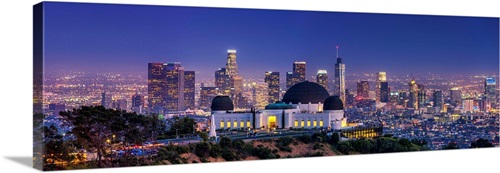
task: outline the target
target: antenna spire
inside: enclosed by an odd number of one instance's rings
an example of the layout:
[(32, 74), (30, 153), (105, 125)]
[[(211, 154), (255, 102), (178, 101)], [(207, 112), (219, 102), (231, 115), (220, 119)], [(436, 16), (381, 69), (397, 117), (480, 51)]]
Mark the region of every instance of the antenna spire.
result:
[(339, 46), (337, 44), (336, 48), (337, 54), (337, 59), (339, 56), (338, 52), (339, 50)]

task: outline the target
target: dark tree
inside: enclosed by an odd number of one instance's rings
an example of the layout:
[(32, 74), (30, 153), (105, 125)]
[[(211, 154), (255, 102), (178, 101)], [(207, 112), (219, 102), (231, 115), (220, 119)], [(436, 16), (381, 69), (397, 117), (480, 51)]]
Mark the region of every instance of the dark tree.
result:
[(445, 146), (443, 148), (444, 150), (453, 149), (459, 149), (459, 148), (458, 144), (454, 142), (451, 142), (449, 143)]
[(480, 138), (475, 141), (471, 143), (471, 147), (469, 148), (482, 148), (493, 147), (493, 144), (488, 141), (487, 139)]

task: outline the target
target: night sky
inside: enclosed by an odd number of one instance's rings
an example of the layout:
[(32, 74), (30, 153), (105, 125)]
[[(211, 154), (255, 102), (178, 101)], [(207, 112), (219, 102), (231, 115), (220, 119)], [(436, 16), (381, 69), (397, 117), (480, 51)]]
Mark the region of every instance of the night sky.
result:
[(295, 11), (238, 9), (182, 7), (121, 5), (66, 3), (45, 3), (45, 70), (49, 72), (63, 70), (91, 72), (147, 73), (147, 62), (181, 62), (185, 69), (199, 71), (199, 77), (205, 78), (213, 75), (214, 71), (226, 65), (226, 49), (236, 49), (239, 72), (244, 78), (254, 75), (263, 77), (265, 71), (279, 71), (284, 78), (286, 71), (291, 71), (293, 61), (307, 61), (307, 76), (315, 75), (318, 69), (327, 69), (329, 74), (333, 75), (336, 53), (335, 46), (340, 45), (339, 53), (346, 65), (346, 73), (375, 73), (379, 71), (385, 71), (389, 74), (407, 74), (432, 73), (488, 74), (499, 73), (499, 18), (452, 17), (444, 16), (401, 15)]

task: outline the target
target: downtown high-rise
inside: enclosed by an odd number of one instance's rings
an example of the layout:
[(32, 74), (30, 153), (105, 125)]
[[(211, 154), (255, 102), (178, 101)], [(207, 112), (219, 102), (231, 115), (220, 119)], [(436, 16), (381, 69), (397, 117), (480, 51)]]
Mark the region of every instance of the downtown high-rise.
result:
[(184, 69), (179, 62), (168, 62), (170, 63), (166, 63), (165, 71), (166, 77), (166, 93), (167, 91), (166, 100), (166, 110), (169, 111), (180, 111), (184, 110), (184, 75)]
[(336, 95), (340, 97), (340, 98), (343, 102), (345, 107), (346, 100), (345, 97), (345, 64), (342, 63), (342, 59), (338, 54), (338, 49), (339, 47), (337, 45), (337, 57), (335, 67), (334, 86), (334, 95)]
[(265, 80), (264, 80), (268, 85), (268, 103), (273, 103), (280, 100), (280, 77), (279, 72), (275, 72), (269, 71), (267, 72), (265, 72)]
[(286, 79), (286, 89), (287, 89), (294, 85), (298, 83), (303, 82), (306, 80), (306, 62), (302, 61), (295, 61), (293, 64), (293, 71), (289, 72), (287, 72)]
[(329, 91), (328, 82), (328, 77), (327, 70), (318, 70), (316, 78), (316, 82), (322, 86), (328, 91)]
[(165, 67), (163, 63), (148, 63), (148, 106), (152, 111), (157, 112), (161, 109), (166, 105), (166, 74)]
[(414, 78), (412, 78), (408, 85), (409, 87), (409, 100), (408, 108), (414, 108), (415, 110), (419, 108), (419, 102), (418, 104), (419, 98), (418, 96), (419, 92), (419, 87)]
[(388, 91), (387, 93), (388, 86), (385, 86), (384, 90), (386, 91), (382, 92), (382, 84), (384, 81), (386, 85), (387, 83), (387, 81), (386, 72), (378, 72), (376, 76), (377, 76), (375, 83), (375, 99), (376, 103), (385, 102), (385, 104), (388, 100), (389, 99), (384, 99), (386, 100), (382, 101), (382, 97), (384, 97), (384, 98), (388, 96)]
[(195, 110), (195, 71), (184, 71), (184, 104), (185, 108), (193, 110), (194, 108)]
[(361, 81), (357, 82), (357, 91), (356, 89), (357, 97), (360, 98), (365, 99), (369, 99), (369, 82), (367, 81)]

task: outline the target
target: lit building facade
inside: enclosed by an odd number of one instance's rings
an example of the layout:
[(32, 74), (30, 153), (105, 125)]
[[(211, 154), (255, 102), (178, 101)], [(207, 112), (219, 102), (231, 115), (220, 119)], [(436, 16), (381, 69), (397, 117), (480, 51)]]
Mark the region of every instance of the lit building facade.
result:
[(496, 79), (493, 77), (486, 77), (485, 80), (484, 87), (485, 93), (484, 93), (487, 100), (488, 100), (495, 103), (498, 101), (498, 96), (496, 92)]
[(338, 57), (338, 45), (337, 48), (337, 58), (335, 66), (334, 86), (334, 95), (335, 95), (339, 96), (341, 100), (345, 103), (345, 64), (342, 63), (342, 59), (339, 55)]
[(254, 107), (258, 109), (263, 109), (269, 102), (269, 91), (268, 84), (263, 82), (259, 82), (252, 85), (252, 92), (254, 103)]
[(231, 83), (231, 79), (227, 72), (227, 69), (225, 68), (220, 68), (216, 71), (215, 72), (215, 86), (219, 88), (221, 93), (225, 95), (229, 95), (230, 93)]
[(293, 71), (295, 80), (294, 81), (293, 85), (297, 84), (295, 83), (304, 82), (306, 79), (306, 62), (301, 61), (297, 61), (293, 63)]
[(131, 110), (140, 114), (142, 114), (144, 110), (145, 104), (144, 96), (137, 93), (133, 95), (131, 99), (132, 102), (131, 106)]
[(410, 108), (414, 108), (415, 110), (419, 108), (419, 104), (418, 101), (419, 101), (418, 97), (419, 89), (418, 85), (415, 80), (416, 79), (412, 79), (409, 83), (409, 102), (408, 107)]
[(183, 111), (184, 109), (184, 69), (179, 62), (168, 62), (170, 63), (166, 63), (166, 93), (167, 91), (166, 100), (166, 105), (165, 107), (167, 111)]
[[(376, 103), (384, 102), (382, 101), (382, 97), (384, 97), (382, 91), (382, 82), (385, 82), (387, 85), (387, 81), (386, 72), (379, 72), (375, 75), (377, 76), (375, 84), (375, 99)], [(386, 96), (388, 93), (386, 89), (386, 91)], [(387, 101), (388, 100), (384, 101), (387, 102)]]
[(434, 90), (433, 95), (432, 93), (433, 107), (435, 108), (439, 108), (437, 109), (442, 110), (444, 102), (444, 98), (443, 95), (442, 90)]
[(423, 108), (425, 107), (426, 97), (427, 97), (426, 94), (425, 88), (423, 84), (418, 84), (418, 102), (419, 108)]
[(195, 71), (184, 71), (184, 105), (186, 109), (191, 109), (191, 110), (195, 109)]
[(148, 63), (148, 107), (155, 112), (157, 112), (166, 105), (166, 74), (165, 67), (163, 63)]
[(455, 87), (450, 89), (450, 99), (451, 103), (450, 104), (456, 107), (457, 107), (461, 106), (462, 100), (462, 90), (461, 92), (460, 88)]
[(329, 90), (328, 83), (329, 85), (328, 81), (328, 77), (327, 70), (318, 70), (316, 78), (316, 82), (322, 86), (328, 91)]
[(210, 110), (210, 106), (212, 101), (220, 92), (218, 87), (201, 87), (200, 92), (199, 108), (203, 110)]
[(359, 81), (361, 82), (357, 82), (357, 95), (358, 97), (362, 97), (364, 99), (369, 99), (369, 82), (367, 81)]
[(273, 103), (280, 100), (280, 76), (279, 72), (274, 72), (268, 71), (270, 72), (265, 72), (265, 80), (264, 80), (268, 85), (268, 103)]
[(380, 82), (380, 89), (379, 98), (381, 103), (385, 103), (389, 102), (389, 99), (390, 89), (389, 85), (387, 81), (383, 82)]
[(227, 50), (227, 61), (226, 65), (227, 75), (229, 75), (231, 78), (238, 75), (238, 68), (236, 60), (237, 56), (236, 55), (236, 50)]
[(335, 129), (339, 130), (347, 126), (347, 120), (344, 115), (343, 104), (341, 100), (338, 96), (329, 96), (327, 91), (317, 83), (305, 81), (297, 84), (291, 87), (285, 94), (283, 98), (283, 102), (277, 102), (266, 105), (265, 107), (252, 112), (240, 113), (233, 111), (234, 107), (229, 97), (225, 96), (218, 96), (213, 99), (211, 107), (214, 124), (216, 129), (242, 129), (244, 128), (259, 129), (294, 128), (301, 128), (310, 129), (314, 128)]

